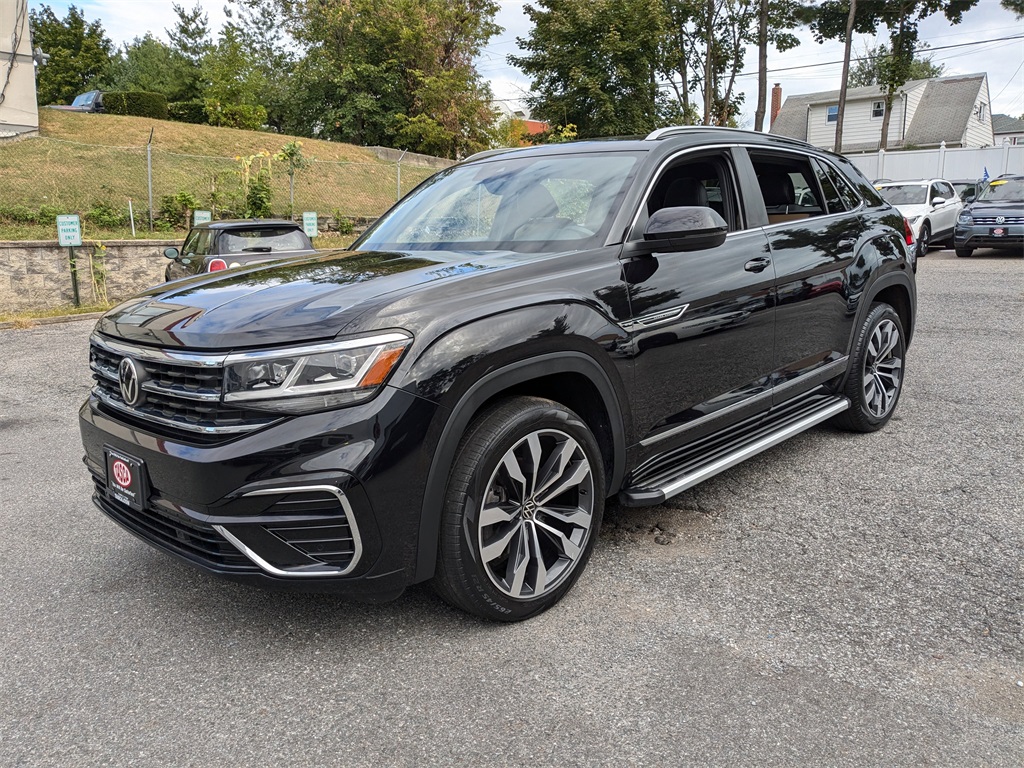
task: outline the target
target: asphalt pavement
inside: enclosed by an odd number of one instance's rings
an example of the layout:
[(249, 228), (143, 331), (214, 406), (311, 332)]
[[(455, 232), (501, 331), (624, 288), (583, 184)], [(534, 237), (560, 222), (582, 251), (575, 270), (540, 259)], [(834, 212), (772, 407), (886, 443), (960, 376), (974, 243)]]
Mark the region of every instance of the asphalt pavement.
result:
[(561, 605), (532, 621), (515, 625), (486, 624), (461, 614), (418, 586), (388, 605), (360, 605), (325, 596), (268, 592), (217, 580), (142, 545), (92, 507), (75, 415), (89, 388), (87, 340), (92, 320), (0, 333), (0, 765), (234, 766), (631, 765), (1021, 766), (1024, 756), (1024, 259), (981, 252), (966, 260), (942, 250), (919, 263), (919, 325), (908, 355), (906, 388), (894, 420), (880, 433), (853, 436), (824, 426), (799, 436), (654, 509), (610, 508), (589, 569)]

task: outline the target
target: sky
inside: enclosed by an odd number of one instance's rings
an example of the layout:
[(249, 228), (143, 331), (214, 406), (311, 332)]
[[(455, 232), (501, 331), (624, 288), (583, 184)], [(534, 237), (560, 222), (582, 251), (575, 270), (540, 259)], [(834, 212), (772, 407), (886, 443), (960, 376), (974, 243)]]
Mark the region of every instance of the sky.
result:
[[(1000, 7), (999, 0), (982, 0), (965, 15), (962, 23), (952, 28), (940, 13), (920, 24), (920, 37), (934, 49), (944, 46), (962, 46), (934, 51), (933, 60), (946, 66), (945, 75), (988, 73), (992, 114), (1024, 115), (1024, 36), (1014, 40), (996, 40), (1013, 35), (1024, 35), (1024, 23)], [(768, 51), (769, 85), (780, 82), (784, 96), (838, 89), (841, 70), (841, 63), (844, 48), (839, 41), (818, 45), (806, 29), (797, 31), (802, 44), (787, 52)], [(523, 10), (524, 2), (502, 1), (496, 21), (505, 30), (490, 40), (478, 60), (478, 71), (490, 82), (495, 97), (514, 109), (522, 107), (522, 98), (529, 93), (530, 79), (507, 62), (507, 55), (520, 53), (516, 39), (528, 36), (531, 24)], [(90, 21), (100, 19), (110, 39), (119, 44), (150, 32), (166, 41), (166, 30), (176, 20), (169, 0), (79, 0), (75, 3)], [(752, 128), (757, 95), (757, 50), (751, 45), (737, 87), (747, 95), (740, 118), (741, 127)], [(223, 24), (225, 0), (198, 0), (208, 14), (214, 30)], [(854, 55), (888, 39), (884, 27), (877, 36), (858, 35), (853, 42)], [(37, 9), (47, 4), (61, 17), (70, 3), (58, 1), (45, 3), (30, 0), (30, 7)], [(178, 0), (180, 4), (193, 8), (196, 0)]]

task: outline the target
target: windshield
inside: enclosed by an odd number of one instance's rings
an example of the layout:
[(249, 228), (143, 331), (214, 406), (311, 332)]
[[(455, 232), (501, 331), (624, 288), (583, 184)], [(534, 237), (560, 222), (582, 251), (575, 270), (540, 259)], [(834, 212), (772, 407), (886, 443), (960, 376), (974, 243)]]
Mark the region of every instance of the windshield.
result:
[(259, 228), (255, 229), (223, 231), (219, 244), (219, 252), (223, 254), (230, 253), (257, 252), (267, 252), (301, 250), (309, 250), (309, 245), (305, 237), (300, 230), (289, 228)]
[(927, 198), (928, 185), (922, 184), (898, 184), (882, 186), (878, 188), (883, 197), (892, 205), (909, 204), (926, 204)]
[(637, 153), (598, 153), (539, 157), (498, 157), (489, 161), (451, 168), (432, 177), (369, 230), (353, 247), (365, 250), (506, 250), (522, 252), (577, 250), (601, 245), (638, 159)]
[(92, 103), (96, 94), (95, 90), (78, 95), (72, 102), (72, 106), (85, 106)]
[(990, 182), (988, 187), (979, 194), (978, 201), (993, 201), (1024, 202), (1024, 177), (1007, 179), (996, 179)]

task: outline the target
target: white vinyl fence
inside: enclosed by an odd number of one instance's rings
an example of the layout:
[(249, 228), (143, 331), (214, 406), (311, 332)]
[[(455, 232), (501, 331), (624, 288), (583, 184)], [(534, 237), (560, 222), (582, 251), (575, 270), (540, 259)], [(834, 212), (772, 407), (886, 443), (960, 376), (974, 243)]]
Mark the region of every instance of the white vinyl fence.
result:
[(879, 150), (873, 153), (845, 155), (871, 180), (883, 178), (894, 180), (933, 178), (941, 178), (949, 180), (973, 180), (982, 178), (987, 170), (989, 177), (993, 178), (1006, 173), (1024, 174), (1024, 145), (1011, 145), (1006, 140), (1002, 146), (983, 148), (945, 148), (944, 144), (937, 149), (897, 151)]

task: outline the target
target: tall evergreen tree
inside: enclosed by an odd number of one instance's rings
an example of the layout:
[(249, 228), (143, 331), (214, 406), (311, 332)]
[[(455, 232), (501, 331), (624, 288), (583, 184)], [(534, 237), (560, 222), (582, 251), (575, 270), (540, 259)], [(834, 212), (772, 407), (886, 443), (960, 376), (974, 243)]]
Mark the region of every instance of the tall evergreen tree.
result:
[(40, 48), (50, 57), (48, 62), (39, 68), (37, 78), (37, 100), (40, 105), (69, 103), (77, 94), (91, 89), (107, 72), (114, 49), (99, 20), (87, 23), (82, 12), (72, 4), (63, 20), (58, 18), (49, 6), (44, 5), (38, 10), (30, 9), (30, 27), (34, 46)]

